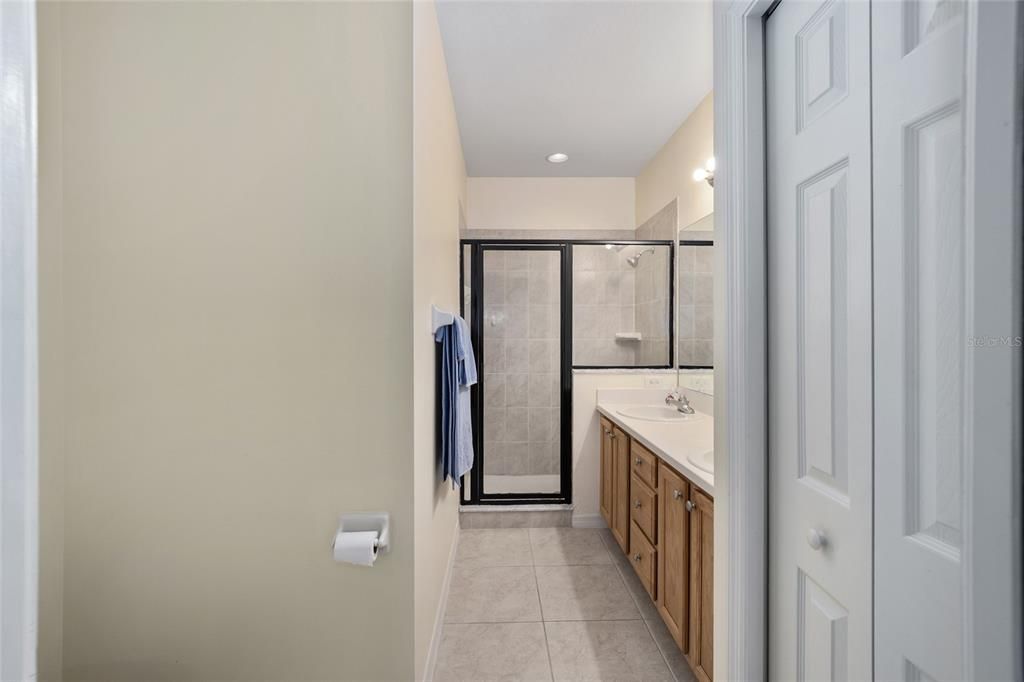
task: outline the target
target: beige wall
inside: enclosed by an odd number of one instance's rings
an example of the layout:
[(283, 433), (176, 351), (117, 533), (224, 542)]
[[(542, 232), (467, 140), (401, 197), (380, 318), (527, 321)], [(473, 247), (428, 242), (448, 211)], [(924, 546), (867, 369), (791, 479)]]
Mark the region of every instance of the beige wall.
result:
[[(574, 525), (599, 527), (605, 525), (601, 519), (599, 503), (600, 487), (600, 415), (596, 410), (598, 390), (606, 388), (644, 388), (645, 375), (638, 372), (609, 372), (574, 372), (573, 379), (572, 428)], [(668, 372), (663, 375), (670, 386), (675, 386), (675, 372)], [(660, 372), (650, 376), (661, 376)]]
[[(41, 114), (41, 140), (62, 138), (62, 278), (58, 294), (43, 293), (44, 321), (61, 304), (60, 325), (43, 322), (43, 336), (63, 333), (66, 444), (63, 579), (63, 665), (66, 679), (390, 679), (414, 676), (413, 573), (413, 399), (408, 385), (413, 372), (412, 9), (409, 3), (109, 3), (72, 3), (60, 7), (61, 34), (41, 33), (41, 61), (59, 58), (59, 68), (43, 68), (40, 93), (53, 92), (58, 76), (62, 115)], [(340, 512), (377, 509), (392, 512), (394, 549), (371, 569), (335, 564), (328, 548)], [(55, 157), (44, 152), (40, 171), (45, 182)]]
[(39, 418), (40, 422), (39, 463), (40, 530), (39, 549), (39, 615), (37, 664), (39, 680), (60, 680), (62, 665), (64, 509), (64, 431), (63, 424), (64, 376), (62, 259), (61, 240), (62, 190), (60, 82), (60, 6), (54, 3), (37, 3), (37, 28), (40, 51), (38, 55), (38, 144), (38, 207), (39, 386)]
[(707, 159), (713, 155), (713, 95), (709, 93), (647, 165), (636, 179), (636, 197), (635, 214), (636, 224), (641, 225), (675, 198), (679, 197), (679, 226), (684, 227), (713, 211), (713, 189), (704, 182), (695, 182), (691, 175), (696, 168), (703, 167)]
[(466, 175), (435, 5), (431, 2), (415, 2), (413, 12), (414, 78), (414, 303), (412, 319), (414, 359), (414, 408), (415, 444), (413, 449), (415, 538), (415, 669), (420, 678), (426, 675), (441, 607), (442, 590), (457, 532), (459, 495), (450, 484), (440, 480), (435, 453), (435, 388), (436, 384), (435, 347), (430, 328), (430, 308), (432, 303), (450, 311), (459, 311), (459, 239), (460, 205), (464, 204)]
[(634, 230), (635, 195), (633, 178), (586, 177), (582, 178), (530, 178), (472, 177), (467, 179), (467, 228), (473, 229), (518, 230), (525, 229), (548, 230)]

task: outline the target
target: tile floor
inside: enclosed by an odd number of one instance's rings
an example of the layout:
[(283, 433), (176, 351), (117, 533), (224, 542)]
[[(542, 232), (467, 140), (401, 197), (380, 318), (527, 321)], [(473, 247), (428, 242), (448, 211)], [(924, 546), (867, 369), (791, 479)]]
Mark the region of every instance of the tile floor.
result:
[(694, 677), (628, 562), (607, 530), (560, 528), (462, 529), (434, 676), (436, 682), (500, 680), (504, 682), (544, 680), (552, 681), (691, 682)]

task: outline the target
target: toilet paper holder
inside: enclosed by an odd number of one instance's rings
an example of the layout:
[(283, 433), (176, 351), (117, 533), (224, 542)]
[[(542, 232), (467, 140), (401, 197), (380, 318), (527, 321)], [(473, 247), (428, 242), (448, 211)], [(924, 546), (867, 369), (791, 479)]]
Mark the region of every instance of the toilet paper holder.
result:
[(389, 552), (390, 528), (390, 516), (388, 512), (362, 512), (356, 513), (341, 514), (338, 532), (356, 532), (375, 531), (379, 534), (375, 543), (378, 553), (385, 553)]

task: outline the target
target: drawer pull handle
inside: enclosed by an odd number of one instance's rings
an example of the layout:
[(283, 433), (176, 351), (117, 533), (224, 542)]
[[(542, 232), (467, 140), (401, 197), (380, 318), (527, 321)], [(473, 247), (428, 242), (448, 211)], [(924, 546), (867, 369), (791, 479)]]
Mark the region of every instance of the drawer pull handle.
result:
[(688, 512), (692, 512), (695, 506), (691, 500), (687, 500), (685, 504), (686, 510)]
[(682, 497), (682, 493), (680, 490), (676, 489), (677, 490), (673, 490), (673, 499), (679, 499)]
[(640, 562), (642, 558), (642, 556), (640, 553), (636, 553), (633, 557), (634, 561), (636, 562)]
[(634, 506), (636, 509), (640, 509), (641, 507), (641, 501), (639, 500), (635, 500), (634, 502)]

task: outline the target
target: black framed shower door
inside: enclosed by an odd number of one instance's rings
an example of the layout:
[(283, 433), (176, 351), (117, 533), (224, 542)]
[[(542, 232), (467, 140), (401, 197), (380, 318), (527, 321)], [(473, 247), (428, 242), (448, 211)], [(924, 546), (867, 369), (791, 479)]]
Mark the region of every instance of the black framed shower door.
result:
[[(572, 498), (571, 446), (572, 366), (572, 251), (567, 243), (496, 243), (475, 242), (463, 244), (463, 258), (469, 258), (469, 282), (464, 281), (468, 270), (463, 265), (463, 315), (469, 322), (478, 368), (478, 382), (471, 391), (475, 462), (464, 484), (463, 502), (475, 504), (569, 504)], [(509, 404), (511, 376), (519, 382), (519, 391), (525, 379), (528, 399)], [(552, 382), (545, 390), (528, 385), (542, 380)], [(518, 477), (527, 483), (514, 490), (508, 489)], [(547, 333), (537, 333), (537, 325), (544, 325)], [(513, 328), (513, 316), (518, 316), (518, 330)], [(549, 420), (544, 428), (538, 428), (544, 419)], [(517, 269), (504, 269), (514, 262)], [(549, 316), (542, 324), (539, 315)], [(488, 392), (488, 380), (495, 383)], [(467, 288), (470, 302), (466, 309)], [(488, 395), (492, 404), (484, 404)], [(557, 482), (548, 483), (557, 474)], [(524, 314), (526, 331), (522, 331)]]

